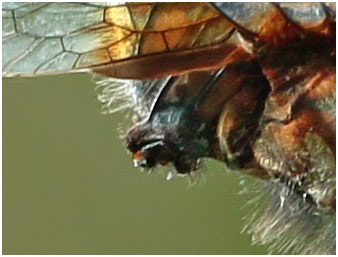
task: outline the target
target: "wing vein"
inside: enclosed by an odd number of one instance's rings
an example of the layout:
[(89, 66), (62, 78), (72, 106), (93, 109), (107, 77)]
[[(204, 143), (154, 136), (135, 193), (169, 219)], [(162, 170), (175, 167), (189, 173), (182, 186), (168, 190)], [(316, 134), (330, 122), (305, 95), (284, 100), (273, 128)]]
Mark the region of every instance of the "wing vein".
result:
[(4, 66), (3, 69), (5, 70), (9, 67), (16, 63), (27, 56), (27, 55), (35, 50), (38, 46), (42, 44), (45, 39), (39, 38), (35, 38), (33, 42), (27, 47), (20, 52)]

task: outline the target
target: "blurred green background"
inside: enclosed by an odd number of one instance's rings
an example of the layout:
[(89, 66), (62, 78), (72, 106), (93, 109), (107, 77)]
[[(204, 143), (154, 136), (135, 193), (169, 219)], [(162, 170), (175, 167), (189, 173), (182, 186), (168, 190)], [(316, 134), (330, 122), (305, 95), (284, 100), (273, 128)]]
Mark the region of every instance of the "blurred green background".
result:
[(266, 248), (251, 245), (249, 235), (239, 233), (244, 225), (242, 218), (246, 214), (242, 206), (246, 201), (243, 196), (239, 196), (239, 175), (232, 172), (226, 172), (223, 165), (214, 161), (207, 161), (208, 171), (203, 182), (191, 187), (187, 178), (176, 178), (170, 182), (166, 181), (163, 172), (149, 175), (133, 168), (131, 157), (126, 151), (117, 131), (117, 125), (124, 121), (123, 115), (101, 115), (92, 80), (90, 75), (74, 75), (21, 79), (3, 79), (3, 254), (10, 254), (262, 254), (266, 254)]

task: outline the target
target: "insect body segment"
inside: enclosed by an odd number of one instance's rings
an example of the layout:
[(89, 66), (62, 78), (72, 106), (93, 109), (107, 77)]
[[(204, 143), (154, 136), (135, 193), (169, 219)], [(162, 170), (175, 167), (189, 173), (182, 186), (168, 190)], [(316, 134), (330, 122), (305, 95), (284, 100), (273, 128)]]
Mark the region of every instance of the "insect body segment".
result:
[[(203, 157), (211, 157), (225, 162), (229, 167), (260, 178), (280, 184), (280, 199), (275, 199), (269, 204), (291, 207), (306, 220), (315, 216), (318, 212), (327, 217), (335, 214), (336, 185), (335, 160), (335, 46), (334, 18), (330, 14), (329, 7), (322, 4), (305, 4), (303, 12), (297, 4), (294, 10), (292, 4), (277, 4), (217, 3), (216, 6), (225, 19), (231, 21), (238, 36), (238, 48), (246, 52), (248, 58), (232, 58), (230, 53), (224, 55), (222, 60), (216, 65), (227, 66), (216, 79), (217, 70), (195, 71), (178, 76), (174, 83), (166, 86), (165, 94), (158, 99), (157, 105), (163, 108), (153, 110), (152, 117), (164, 113), (182, 113), (186, 110), (198, 117), (198, 124), (206, 124), (203, 133), (207, 148), (201, 148), (193, 143), (201, 137), (192, 117), (179, 119), (172, 123), (167, 119), (147, 122), (129, 133), (141, 136), (137, 140), (132, 136), (130, 142), (141, 141), (149, 135), (163, 135), (166, 140), (165, 146), (175, 144), (174, 148), (166, 147), (164, 151), (147, 152), (148, 156), (153, 156), (152, 164), (162, 162), (175, 162), (179, 157), (190, 160), (183, 171), (179, 165), (174, 165), (179, 172), (186, 173), (195, 171), (197, 160)], [(251, 231), (257, 235), (261, 233), (269, 233), (277, 238), (283, 237), (286, 230), (282, 230), (274, 235), (272, 223), (278, 231), (286, 221), (280, 217), (270, 215), (266, 212)], [(193, 91), (205, 96), (196, 109), (189, 109), (189, 101), (184, 93)], [(320, 233), (320, 227), (331, 226), (329, 221), (318, 221), (317, 227), (312, 227), (310, 234)], [(315, 250), (304, 246), (304, 241), (311, 241), (307, 235), (298, 241), (304, 252), (310, 252)], [(319, 253), (329, 253), (333, 248), (317, 247)], [(296, 249), (297, 241), (289, 241), (289, 247)], [(267, 242), (267, 238), (256, 236), (257, 242)], [(180, 103), (174, 112), (170, 111), (175, 102)], [(188, 153), (178, 151), (179, 146), (188, 149)], [(172, 130), (177, 137), (166, 137)], [(269, 224), (269, 228), (260, 228), (259, 224)], [(333, 232), (327, 235), (328, 239), (334, 237)], [(208, 81), (216, 80), (210, 88)], [(197, 149), (203, 149), (199, 154), (195, 154)], [(208, 90), (201, 90), (202, 83)], [(160, 125), (158, 132), (153, 129)], [(171, 153), (179, 153), (174, 158)], [(295, 214), (285, 211), (290, 216)], [(187, 119), (192, 122), (187, 125)], [(190, 128), (184, 132), (184, 127)]]
[(149, 119), (143, 122), (137, 124), (128, 132), (127, 139), (127, 146), (134, 154), (134, 162), (145, 167), (151, 168), (158, 164), (166, 164), (171, 161), (179, 173), (189, 173), (197, 169), (199, 158), (205, 156), (209, 155), (210, 142), (212, 135), (207, 128), (208, 126), (203, 119), (199, 118), (195, 109), (195, 99), (190, 95), (184, 95), (188, 92), (179, 92), (180, 88), (179, 81), (170, 80), (168, 85), (166, 85), (166, 90), (158, 100), (158, 104), (154, 108)]

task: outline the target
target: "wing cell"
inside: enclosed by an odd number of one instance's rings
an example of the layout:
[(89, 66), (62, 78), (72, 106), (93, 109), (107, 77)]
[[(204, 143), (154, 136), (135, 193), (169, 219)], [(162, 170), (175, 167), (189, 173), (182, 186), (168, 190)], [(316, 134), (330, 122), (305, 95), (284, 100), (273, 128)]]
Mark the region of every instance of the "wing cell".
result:
[(44, 64), (37, 68), (36, 73), (36, 74), (52, 72), (59, 71), (71, 70), (74, 63), (78, 60), (79, 56), (78, 54), (67, 52), (62, 52), (50, 60), (44, 63)]
[(100, 25), (74, 33), (64, 37), (63, 40), (64, 47), (66, 51), (74, 52), (79, 53), (84, 53), (100, 49), (107, 48), (112, 45), (122, 40), (132, 33), (125, 30), (114, 26), (112, 27), (105, 24), (100, 24)]
[(5, 67), (9, 72), (19, 70), (24, 73), (35, 73), (39, 67), (50, 60), (50, 57), (55, 57), (63, 52), (61, 41), (59, 38), (48, 38), (44, 39), (39, 39), (35, 40), (31, 47), (32, 51), (27, 51), (27, 53), (22, 55), (18, 56), (16, 60), (13, 62), (8, 63)]
[(19, 35), (14, 35), (3, 39), (3, 54), (2, 58), (3, 72), (5, 68), (6, 69), (7, 66), (10, 61), (14, 61), (17, 58), (27, 49), (32, 45), (35, 40), (34, 38), (28, 35), (24, 34), (17, 34)]
[(103, 21), (103, 15), (104, 9), (99, 7), (95, 7), (72, 3), (52, 3), (43, 5), (38, 8), (33, 10), (27, 7), (22, 8), (17, 11), (14, 11), (17, 30), (21, 33), (27, 33), (36, 37), (61, 37), (83, 28), (95, 25)]

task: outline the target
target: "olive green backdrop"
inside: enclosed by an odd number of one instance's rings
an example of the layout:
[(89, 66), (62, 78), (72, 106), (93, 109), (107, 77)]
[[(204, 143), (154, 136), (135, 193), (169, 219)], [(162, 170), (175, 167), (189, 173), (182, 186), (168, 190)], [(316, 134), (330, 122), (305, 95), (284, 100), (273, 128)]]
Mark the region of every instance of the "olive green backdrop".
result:
[(222, 164), (212, 161), (207, 161), (208, 171), (203, 182), (191, 187), (187, 178), (176, 178), (172, 181), (166, 181), (164, 174), (159, 173), (150, 175), (132, 167), (131, 157), (125, 150), (117, 130), (118, 124), (124, 120), (122, 115), (100, 115), (100, 106), (94, 91), (94, 84), (89, 75), (68, 75), (27, 79), (3, 79), (3, 254), (266, 254), (265, 248), (251, 245), (249, 235), (239, 233), (243, 226), (242, 217), (246, 214), (242, 206), (246, 200), (243, 196), (239, 196), (239, 178), (237, 173), (226, 172)]

